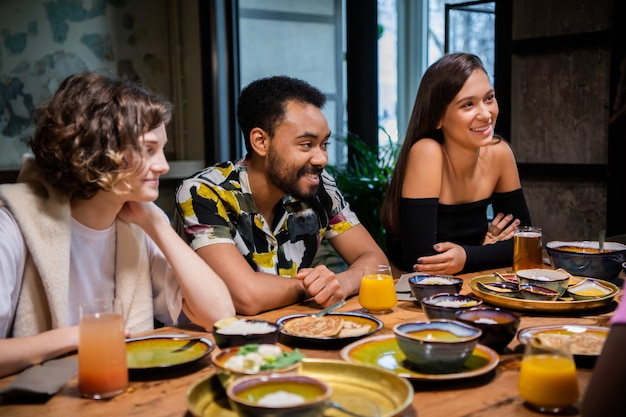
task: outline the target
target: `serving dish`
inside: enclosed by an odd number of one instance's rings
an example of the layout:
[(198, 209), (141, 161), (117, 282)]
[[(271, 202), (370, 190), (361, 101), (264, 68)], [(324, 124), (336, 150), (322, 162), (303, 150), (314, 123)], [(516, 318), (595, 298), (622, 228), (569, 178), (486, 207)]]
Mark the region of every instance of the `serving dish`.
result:
[(198, 361), (209, 355), (215, 347), (214, 343), (208, 339), (202, 337), (194, 338), (184, 335), (153, 335), (128, 339), (126, 341), (127, 362), (129, 371), (141, 371), (171, 369), (189, 365)]
[(499, 356), (495, 351), (481, 344), (477, 345), (471, 356), (465, 363), (463, 370), (452, 373), (425, 373), (416, 371), (406, 362), (406, 358), (400, 349), (394, 335), (381, 335), (366, 338), (352, 343), (344, 347), (340, 352), (342, 358), (349, 363), (366, 365), (392, 372), (399, 376), (411, 380), (453, 380), (469, 378), (485, 374), (494, 369), (499, 364)]
[[(331, 360), (306, 358), (296, 373), (317, 378), (327, 383), (332, 389), (331, 401), (335, 402), (353, 411), (366, 413), (374, 404), (378, 407), (381, 417), (390, 417), (398, 415), (411, 404), (413, 397), (413, 387), (406, 379), (387, 371), (373, 367), (349, 363), (339, 360)], [(189, 388), (186, 395), (188, 408), (193, 417), (234, 417), (238, 416), (228, 403), (226, 393), (217, 376), (213, 374), (198, 381)], [(345, 416), (346, 414), (337, 410), (327, 410), (324, 415), (333, 416)]]
[[(469, 282), (470, 287), (475, 296), (490, 304), (497, 306), (520, 311), (539, 312), (561, 313), (595, 309), (609, 304), (619, 292), (619, 288), (616, 285), (606, 281), (601, 281), (601, 283), (611, 289), (611, 292), (605, 296), (587, 300), (575, 300), (570, 297), (565, 296), (553, 301), (549, 301), (535, 300), (502, 296), (484, 290), (478, 283), (480, 282), (485, 283), (496, 282), (500, 279), (494, 274), (483, 275), (472, 278)], [(570, 284), (581, 282), (584, 278), (572, 276), (570, 280)]]
[[(580, 325), (558, 325), (538, 326), (520, 329), (517, 336), (518, 340), (522, 343), (525, 343), (533, 337), (539, 337), (542, 343), (549, 343), (550, 339), (546, 341), (545, 337), (551, 338), (556, 337), (556, 344), (559, 337), (566, 337), (570, 338), (570, 349), (578, 366), (592, 366), (596, 359), (600, 353), (609, 331), (609, 327)], [(587, 335), (587, 340), (584, 339)]]
[(278, 341), (285, 345), (313, 349), (339, 349), (344, 346), (355, 341), (372, 335), (384, 327), (383, 321), (373, 316), (367, 314), (354, 312), (338, 312), (336, 313), (330, 313), (326, 316), (335, 316), (340, 317), (345, 321), (350, 321), (360, 325), (366, 325), (370, 326), (370, 330), (366, 333), (358, 336), (338, 337), (333, 336), (327, 337), (309, 337), (297, 336), (290, 334), (284, 330), (284, 326), (288, 321), (293, 319), (307, 316), (307, 314), (295, 314), (281, 317), (276, 322), (281, 328)]

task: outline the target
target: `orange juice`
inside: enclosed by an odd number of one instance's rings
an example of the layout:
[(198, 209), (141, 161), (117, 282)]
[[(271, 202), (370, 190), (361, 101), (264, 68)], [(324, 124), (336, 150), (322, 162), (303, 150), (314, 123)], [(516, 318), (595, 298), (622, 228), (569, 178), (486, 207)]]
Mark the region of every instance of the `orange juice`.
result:
[(560, 356), (547, 354), (525, 355), (521, 363), (518, 387), (520, 395), (529, 403), (535, 407), (556, 410), (573, 404), (579, 399), (579, 391), (575, 365), (572, 359)]
[(81, 318), (79, 325), (78, 369), (79, 390), (83, 396), (99, 399), (114, 396), (124, 391), (128, 385), (128, 371), (126, 359), (125, 334), (123, 320), (120, 314), (106, 313), (99, 313)]
[(359, 297), (359, 304), (370, 312), (386, 312), (396, 305), (397, 301), (396, 293), (393, 279), (391, 275), (379, 274), (364, 275), (361, 282)]

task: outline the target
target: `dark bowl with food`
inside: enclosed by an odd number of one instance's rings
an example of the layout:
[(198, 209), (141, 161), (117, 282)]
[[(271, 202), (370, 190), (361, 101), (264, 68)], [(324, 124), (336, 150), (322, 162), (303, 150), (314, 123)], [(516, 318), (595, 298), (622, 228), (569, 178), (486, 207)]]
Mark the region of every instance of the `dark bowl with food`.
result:
[(482, 335), (479, 339), (479, 343), (487, 346), (501, 353), (514, 338), (520, 325), (520, 316), (512, 312), (498, 308), (482, 307), (476, 307), (468, 310), (458, 311), (456, 314), (456, 319), (461, 322), (478, 328), (482, 330)]
[(441, 319), (456, 320), (455, 312), (480, 306), (482, 301), (465, 295), (455, 294), (444, 294), (436, 294), (432, 296), (423, 298), (421, 301), (422, 307), (426, 315), (430, 320), (437, 319)]
[(462, 279), (446, 275), (419, 274), (414, 276), (409, 277), (408, 282), (413, 297), (415, 297), (415, 304), (419, 306), (423, 298), (442, 293), (457, 294), (461, 292), (463, 281)]
[(626, 245), (616, 242), (604, 242), (603, 251), (600, 253), (598, 241), (549, 241), (546, 246), (547, 252), (551, 263), (554, 268), (561, 268), (573, 275), (601, 279), (615, 283), (622, 269), (622, 265), (626, 260)]
[(253, 344), (277, 344), (280, 333), (280, 325), (265, 320), (257, 319), (246, 319), (228, 318), (215, 323), (212, 329), (212, 333), (215, 341), (219, 348), (223, 348)]

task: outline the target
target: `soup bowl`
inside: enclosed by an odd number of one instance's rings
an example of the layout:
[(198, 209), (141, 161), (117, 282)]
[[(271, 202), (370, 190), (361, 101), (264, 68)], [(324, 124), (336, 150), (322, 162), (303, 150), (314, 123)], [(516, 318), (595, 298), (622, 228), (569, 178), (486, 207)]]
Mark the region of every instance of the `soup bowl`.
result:
[(429, 320), (438, 319), (456, 320), (455, 313), (458, 311), (470, 309), (481, 305), (482, 301), (465, 295), (455, 294), (442, 294), (436, 294), (432, 296), (423, 298), (421, 301), (423, 309)]
[(614, 283), (622, 269), (622, 263), (626, 262), (626, 245), (616, 242), (605, 242), (603, 248), (603, 253), (599, 252), (599, 241), (549, 241), (546, 246), (547, 252), (551, 263), (554, 268), (561, 268), (573, 275), (595, 278), (606, 280)]
[(407, 322), (395, 325), (393, 329), (399, 348), (404, 354), (409, 366), (421, 372), (440, 373), (450, 373), (462, 370), (466, 361), (472, 354), (483, 332), (478, 328), (453, 320), (438, 319), (438, 320)]
[(414, 276), (409, 277), (408, 282), (412, 294), (416, 300), (414, 304), (421, 305), (421, 300), (426, 297), (441, 293), (457, 294), (461, 291), (463, 283), (462, 279), (446, 275), (419, 274)]
[(265, 320), (255, 319), (244, 319), (231, 318), (217, 321), (212, 328), (212, 334), (218, 347), (224, 348), (249, 344), (277, 344), (280, 333), (280, 325)]
[(317, 417), (322, 416), (332, 393), (331, 387), (323, 381), (309, 376), (296, 374), (274, 374), (272, 375), (259, 375), (242, 377), (232, 382), (225, 390), (233, 410), (241, 417), (253, 417), (257, 416), (274, 417)]
[(484, 307), (477, 307), (468, 310), (458, 311), (456, 314), (456, 319), (461, 322), (478, 328), (482, 330), (482, 335), (478, 342), (493, 349), (499, 353), (503, 351), (515, 336), (519, 327), (521, 321), (520, 316), (509, 311), (498, 308)]

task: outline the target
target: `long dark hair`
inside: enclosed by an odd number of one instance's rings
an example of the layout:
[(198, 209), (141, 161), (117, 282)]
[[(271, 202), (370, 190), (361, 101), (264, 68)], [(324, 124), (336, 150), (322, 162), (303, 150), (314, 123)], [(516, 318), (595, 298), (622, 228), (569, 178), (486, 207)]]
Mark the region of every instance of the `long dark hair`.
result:
[(383, 225), (392, 236), (396, 236), (399, 232), (399, 204), (403, 180), (406, 173), (406, 167), (411, 148), (418, 140), (425, 138), (431, 138), (442, 144), (444, 139), (438, 125), (443, 117), (448, 106), (461, 89), (471, 74), (477, 69), (487, 72), (478, 56), (466, 53), (452, 53), (444, 56), (429, 67), (423, 75), (407, 128), (403, 144), (399, 153), (395, 169), (381, 208), (380, 219)]

